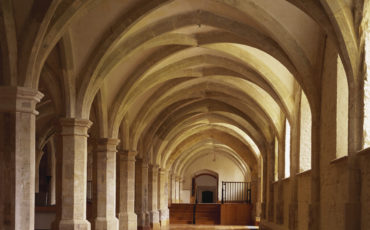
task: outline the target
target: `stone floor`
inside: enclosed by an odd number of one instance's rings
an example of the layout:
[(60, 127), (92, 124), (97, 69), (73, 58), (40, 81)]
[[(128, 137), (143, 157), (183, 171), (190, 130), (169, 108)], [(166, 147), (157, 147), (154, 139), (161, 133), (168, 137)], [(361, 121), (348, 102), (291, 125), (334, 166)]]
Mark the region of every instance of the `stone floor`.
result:
[(252, 226), (223, 226), (217, 225), (219, 226), (205, 225), (170, 225), (170, 227), (166, 229), (171, 230), (194, 230), (198, 229), (207, 230), (248, 230), (259, 229), (258, 227)]

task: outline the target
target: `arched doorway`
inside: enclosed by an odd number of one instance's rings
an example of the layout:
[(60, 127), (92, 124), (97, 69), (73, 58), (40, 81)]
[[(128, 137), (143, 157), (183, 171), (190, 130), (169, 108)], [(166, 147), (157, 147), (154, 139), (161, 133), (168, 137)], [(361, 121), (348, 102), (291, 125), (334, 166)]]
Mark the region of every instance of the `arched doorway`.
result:
[(218, 203), (218, 180), (219, 178), (218, 173), (208, 170), (203, 170), (199, 172), (198, 172), (193, 176), (192, 181), (192, 199), (196, 203)]

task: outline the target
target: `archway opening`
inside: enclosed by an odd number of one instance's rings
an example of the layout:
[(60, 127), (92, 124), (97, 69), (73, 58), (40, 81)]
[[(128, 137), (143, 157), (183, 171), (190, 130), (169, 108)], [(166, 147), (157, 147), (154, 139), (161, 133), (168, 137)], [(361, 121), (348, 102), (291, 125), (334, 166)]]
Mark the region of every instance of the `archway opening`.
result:
[(219, 178), (217, 173), (207, 172), (202, 172), (202, 173), (195, 175), (192, 180), (193, 181), (192, 186), (192, 191), (194, 191), (194, 195), (195, 203), (217, 203), (218, 201), (218, 184), (219, 184), (218, 180)]

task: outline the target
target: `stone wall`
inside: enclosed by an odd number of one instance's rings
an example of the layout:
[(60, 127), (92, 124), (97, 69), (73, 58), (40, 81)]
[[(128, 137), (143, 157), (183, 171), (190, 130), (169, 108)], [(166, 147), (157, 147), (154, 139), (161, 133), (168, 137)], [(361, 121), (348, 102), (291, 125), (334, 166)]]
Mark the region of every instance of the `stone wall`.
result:
[(298, 229), (303, 230), (308, 230), (309, 220), (308, 215), (309, 217), (309, 211), (311, 198), (310, 194), (311, 188), (311, 180), (310, 171), (300, 173), (297, 177), (298, 181), (298, 220), (297, 225)]

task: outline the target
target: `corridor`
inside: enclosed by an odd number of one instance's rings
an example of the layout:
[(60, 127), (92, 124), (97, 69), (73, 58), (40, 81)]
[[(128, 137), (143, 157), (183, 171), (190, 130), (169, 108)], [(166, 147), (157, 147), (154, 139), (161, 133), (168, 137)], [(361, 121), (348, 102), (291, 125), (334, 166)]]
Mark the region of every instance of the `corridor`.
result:
[[(170, 229), (252, 229), (224, 225), (258, 225), (260, 230), (370, 230), (370, 0), (0, 0), (0, 176), (0, 230), (157, 230), (168, 225)], [(219, 226), (171, 225), (193, 223)]]

